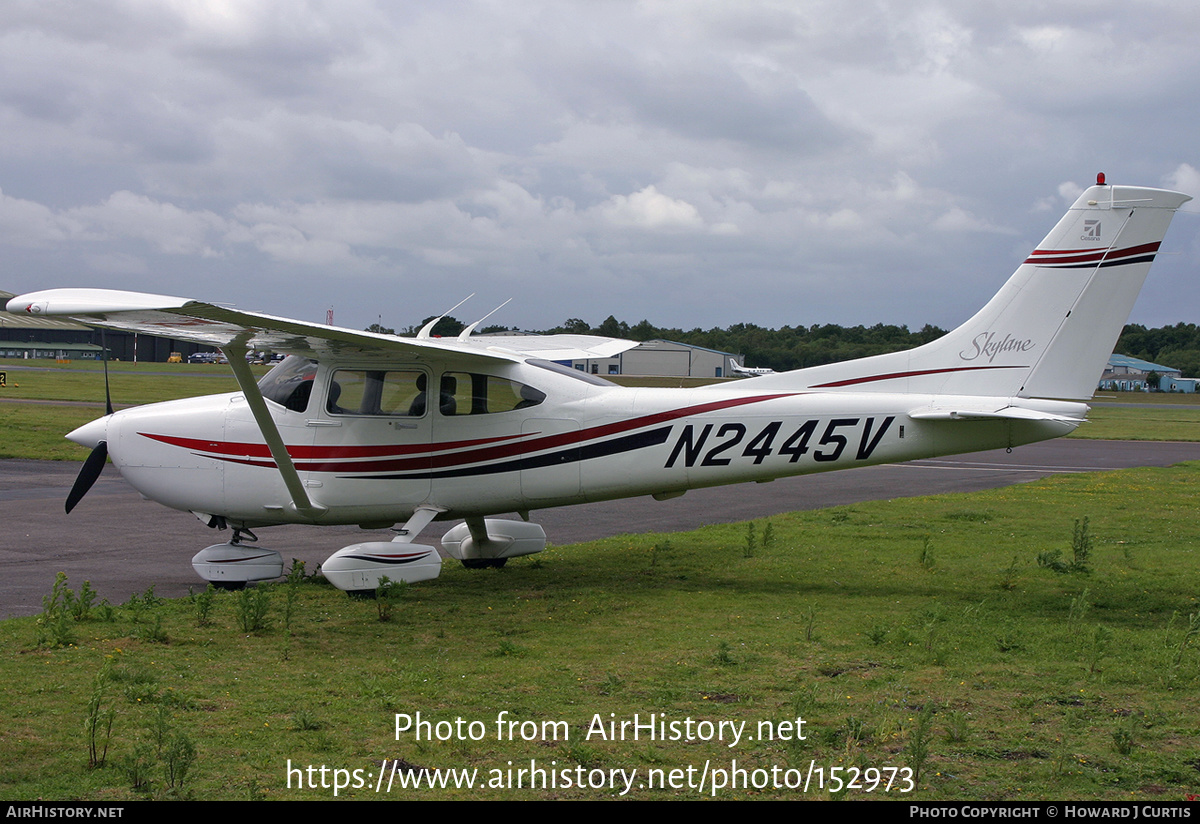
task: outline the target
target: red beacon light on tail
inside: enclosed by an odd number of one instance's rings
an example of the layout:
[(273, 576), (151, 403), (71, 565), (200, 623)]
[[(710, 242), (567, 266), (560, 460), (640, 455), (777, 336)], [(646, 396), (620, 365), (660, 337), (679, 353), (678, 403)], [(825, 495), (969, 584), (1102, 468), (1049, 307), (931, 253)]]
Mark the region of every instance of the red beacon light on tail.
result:
[(1096, 179), (1096, 185), (1102, 186), (1106, 184), (1106, 178), (1104, 172), (1098, 172)]

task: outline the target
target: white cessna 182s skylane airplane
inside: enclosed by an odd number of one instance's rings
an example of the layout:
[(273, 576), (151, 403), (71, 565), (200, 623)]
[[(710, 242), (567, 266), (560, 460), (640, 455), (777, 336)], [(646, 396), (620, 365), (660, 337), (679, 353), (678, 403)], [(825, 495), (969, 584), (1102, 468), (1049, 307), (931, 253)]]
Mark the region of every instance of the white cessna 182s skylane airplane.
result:
[[(66, 316), (93, 326), (162, 334), (221, 347), (242, 391), (121, 410), (78, 428), (67, 437), (94, 449), (68, 499), (68, 512), (100, 473), (106, 454), (135, 489), (164, 505), (195, 514), (212, 527), (232, 527), (233, 540), (201, 550), (192, 563), (204, 579), (231, 585), (280, 575), (280, 554), (246, 545), (256, 527), (278, 524), (357, 524), (377, 530), (401, 523), (396, 539), (355, 544), (332, 554), (321, 570), (332, 583), (347, 591), (373, 590), (381, 579), (416, 581), (437, 577), (442, 563), (435, 547), (415, 540), (432, 520), (465, 519), (440, 539), (445, 552), (469, 566), (494, 566), (545, 547), (545, 532), (527, 519), (530, 510), (643, 495), (665, 500), (697, 488), (1011, 446), (1067, 435), (1084, 420), (1092, 392), (1176, 210), (1190, 197), (1165, 190), (1105, 185), (1101, 174), (984, 308), (949, 335), (913, 350), (691, 389), (623, 388), (554, 363), (558, 359), (611, 356), (636, 344), (586, 336), (472, 337), (470, 327), (456, 339), (396, 337), (284, 319), (182, 298), (107, 290), (55, 289), (14, 297), (9, 312)], [(256, 384), (246, 363), (246, 350), (269, 350), (290, 355)], [(516, 510), (524, 521), (486, 517)]]

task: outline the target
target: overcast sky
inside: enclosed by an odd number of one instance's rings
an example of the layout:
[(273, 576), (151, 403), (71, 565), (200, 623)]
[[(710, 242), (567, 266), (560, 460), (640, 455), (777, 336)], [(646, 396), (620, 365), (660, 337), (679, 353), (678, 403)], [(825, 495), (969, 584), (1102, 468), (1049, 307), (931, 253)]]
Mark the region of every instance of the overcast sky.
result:
[[(182, 295), (319, 322), (333, 306), (337, 325), (405, 327), (477, 293), (455, 316), (470, 322), (512, 296), (490, 323), (542, 329), (576, 316), (596, 325), (607, 316), (671, 326), (893, 323), (955, 325), (984, 303), (1101, 169), (1116, 183), (1168, 187), (1200, 196), (1200, 16), (1189, 2), (724, 2), (589, 2), (297, 0), (3, 0), (0, 17), (0, 290), (98, 286)], [(1200, 322), (1200, 206), (1176, 219), (1132, 319), (1144, 323)]]

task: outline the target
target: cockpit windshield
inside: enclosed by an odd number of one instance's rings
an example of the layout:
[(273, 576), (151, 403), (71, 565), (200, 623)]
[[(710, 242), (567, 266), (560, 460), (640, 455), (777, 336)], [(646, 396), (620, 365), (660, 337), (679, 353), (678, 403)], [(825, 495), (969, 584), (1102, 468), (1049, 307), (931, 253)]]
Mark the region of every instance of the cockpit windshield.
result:
[(280, 404), (292, 411), (303, 412), (307, 410), (317, 370), (317, 362), (298, 356), (290, 355), (274, 367), (257, 383), (263, 396)]

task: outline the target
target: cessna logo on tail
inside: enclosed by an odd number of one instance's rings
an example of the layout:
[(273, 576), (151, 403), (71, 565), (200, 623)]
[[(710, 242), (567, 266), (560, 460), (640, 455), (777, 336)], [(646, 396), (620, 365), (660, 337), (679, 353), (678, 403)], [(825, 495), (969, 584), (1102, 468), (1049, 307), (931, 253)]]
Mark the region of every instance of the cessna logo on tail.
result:
[(959, 356), (963, 361), (972, 361), (982, 357), (990, 363), (994, 361), (997, 355), (1003, 352), (1015, 351), (1024, 352), (1029, 350), (1036, 345), (1031, 339), (1021, 339), (1015, 338), (1010, 334), (1006, 334), (1002, 340), (996, 340), (996, 332), (984, 332), (976, 336), (971, 342), (972, 346), (970, 350), (960, 351)]
[(1099, 240), (1101, 237), (1101, 222), (1098, 218), (1090, 220), (1084, 219), (1084, 233), (1081, 237), (1082, 240)]

